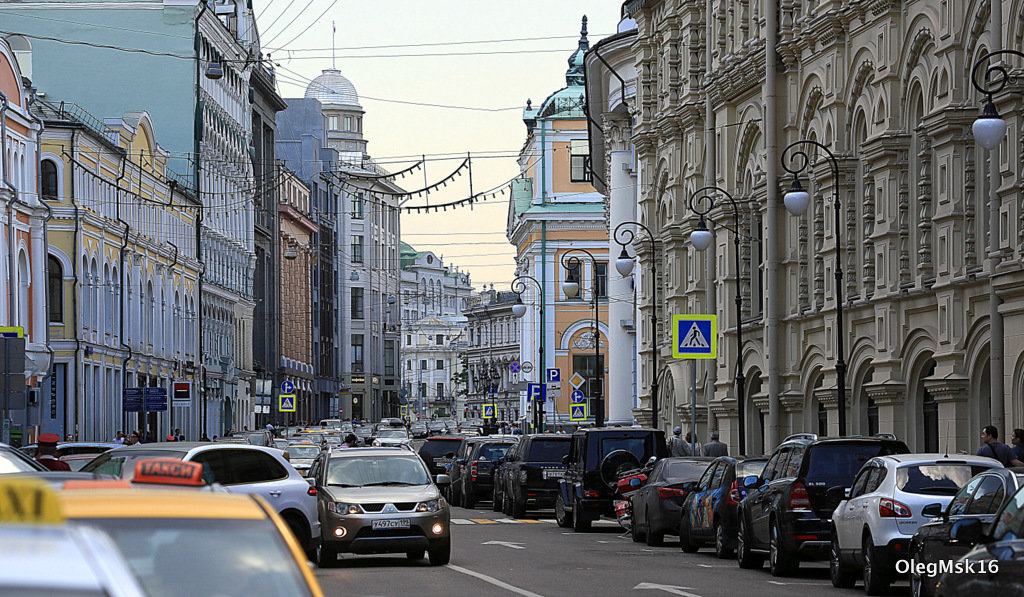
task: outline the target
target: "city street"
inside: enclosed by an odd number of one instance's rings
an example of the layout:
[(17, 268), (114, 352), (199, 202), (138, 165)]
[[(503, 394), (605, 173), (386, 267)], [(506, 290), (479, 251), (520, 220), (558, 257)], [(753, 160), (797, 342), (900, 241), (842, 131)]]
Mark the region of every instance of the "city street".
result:
[[(828, 576), (827, 562), (802, 564), (797, 577), (774, 579), (764, 570), (741, 570), (733, 559), (719, 561), (709, 549), (692, 555), (681, 553), (678, 543), (669, 538), (664, 547), (654, 548), (635, 542), (611, 520), (598, 521), (590, 533), (577, 533), (556, 526), (552, 512), (539, 512), (537, 517), (517, 520), (492, 512), (489, 503), (476, 509), (453, 508), (453, 553), (450, 565), (434, 569), (426, 561), (410, 562), (403, 556), (344, 556), (339, 568), (316, 570), (325, 593), (365, 596), (445, 596), (470, 594), (539, 596), (568, 595), (675, 595), (709, 597), (729, 597), (746, 591), (756, 582), (758, 597), (789, 596), (795, 592), (864, 595), (860, 586), (849, 590), (832, 589)], [(906, 582), (892, 588), (891, 595), (907, 595)]]

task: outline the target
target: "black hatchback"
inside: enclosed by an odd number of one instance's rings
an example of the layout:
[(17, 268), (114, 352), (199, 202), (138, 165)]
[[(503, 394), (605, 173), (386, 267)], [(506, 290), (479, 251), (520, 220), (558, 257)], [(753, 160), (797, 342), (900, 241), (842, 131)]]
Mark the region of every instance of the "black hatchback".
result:
[(760, 568), (767, 557), (773, 576), (785, 576), (795, 572), (801, 559), (823, 559), (828, 557), (831, 545), (831, 515), (865, 462), (877, 456), (910, 453), (909, 448), (901, 441), (889, 438), (856, 436), (820, 439), (812, 434), (798, 434), (787, 438), (773, 451), (761, 475), (746, 477), (741, 484), (749, 492), (739, 506), (739, 525), (737, 533), (737, 560), (741, 568)]
[(696, 552), (700, 547), (710, 544), (714, 546), (718, 558), (730, 557), (735, 546), (738, 523), (738, 507), (748, 491), (742, 487), (742, 480), (750, 476), (757, 476), (761, 474), (768, 458), (735, 458), (723, 455), (710, 464), (693, 491), (687, 497), (683, 505), (679, 527), (681, 548), (688, 553)]

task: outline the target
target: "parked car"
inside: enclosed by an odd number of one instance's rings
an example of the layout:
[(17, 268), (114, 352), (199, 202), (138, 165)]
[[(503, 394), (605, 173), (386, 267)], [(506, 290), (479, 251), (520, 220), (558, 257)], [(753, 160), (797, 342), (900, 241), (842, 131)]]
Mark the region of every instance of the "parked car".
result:
[(568, 454), (571, 437), (567, 435), (541, 434), (530, 434), (522, 437), (518, 444), (507, 453), (500, 467), (500, 473), (495, 476), (493, 496), (496, 510), (520, 519), (529, 510), (553, 508), (558, 491), (559, 480), (563, 477), (566, 466), (561, 460)]
[(47, 471), (48, 469), (18, 449), (0, 442), (0, 474), (23, 473), (27, 473)]
[(456, 436), (429, 436), (420, 447), (418, 453), (430, 471), (432, 475), (448, 474), (448, 466), (455, 456), (464, 440), (464, 438)]
[(903, 441), (877, 437), (861, 437), (819, 438), (813, 434), (798, 434), (785, 439), (772, 453), (761, 475), (745, 477), (743, 485), (750, 491), (739, 506), (739, 525), (737, 533), (737, 560), (741, 568), (758, 568), (768, 559), (771, 573), (775, 576), (790, 575), (797, 569), (801, 559), (823, 559), (828, 557), (831, 545), (831, 516), (843, 495), (828, 492), (833, 487), (849, 488), (864, 463), (877, 456), (910, 453), (909, 449)]
[(486, 437), (474, 443), (474, 448), (467, 452), (465, 465), (460, 478), (461, 486), (459, 492), (464, 507), (469, 508), (475, 507), (477, 501), (483, 497), (492, 497), (493, 475), (495, 464), (504, 457), (508, 450), (519, 441), (515, 436), (505, 436), (500, 438)]
[(714, 459), (709, 457), (672, 457), (657, 460), (646, 481), (630, 498), (633, 541), (645, 540), (649, 546), (662, 546), (666, 534), (679, 535), (682, 505), (687, 496), (695, 489)]
[(713, 461), (701, 478), (696, 489), (687, 496), (683, 505), (679, 528), (681, 550), (690, 553), (696, 552), (700, 547), (710, 544), (715, 548), (716, 556), (720, 558), (731, 557), (735, 546), (738, 523), (737, 511), (740, 503), (746, 495), (747, 491), (740, 482), (744, 478), (761, 474), (767, 461), (764, 457), (739, 459), (723, 455)]
[[(83, 454), (99, 454), (122, 445), (114, 442), (62, 442), (57, 445), (56, 457), (59, 459), (64, 456)], [(33, 458), (37, 455), (37, 444), (31, 444), (18, 449)]]
[(986, 525), (992, 524), (996, 514), (1024, 485), (1024, 473), (1000, 468), (993, 468), (985, 471), (974, 477), (956, 493), (946, 507), (942, 508), (941, 501), (924, 506), (923, 515), (932, 517), (932, 521), (920, 526), (911, 539), (909, 549), (911, 595), (929, 597), (934, 596), (939, 574), (928, 574), (928, 565), (936, 565), (941, 561), (955, 561), (975, 547), (973, 543), (952, 540), (951, 529), (956, 522), (968, 518), (976, 518)]
[(962, 567), (969, 564), (974, 568), (949, 571), (944, 573), (937, 584), (938, 597), (1006, 595), (1020, 595), (1024, 582), (1024, 511), (1024, 489), (1020, 489), (1000, 508), (991, 524), (985, 525), (979, 518), (967, 517), (954, 523), (951, 529), (951, 538), (958, 543), (975, 545), (972, 549), (955, 563)]
[(426, 423), (422, 422), (413, 422), (409, 427), (409, 431), (413, 438), (418, 439), (425, 438), (429, 433)]
[(847, 588), (853, 586), (857, 577), (862, 575), (866, 594), (877, 595), (887, 592), (895, 574), (897, 560), (907, 558), (910, 540), (917, 528), (929, 520), (922, 510), (933, 502), (943, 509), (958, 491), (975, 475), (992, 468), (1003, 468), (1000, 463), (990, 458), (964, 455), (951, 458), (941, 454), (902, 454), (876, 457), (864, 464), (849, 489), (831, 488), (830, 493), (843, 492), (843, 499), (834, 510), (832, 518), (830, 561), (830, 575), (834, 586)]
[(233, 493), (260, 495), (278, 512), (291, 529), (306, 553), (313, 553), (320, 538), (320, 525), (316, 509), (316, 491), (285, 459), (282, 452), (274, 448), (239, 444), (168, 442), (125, 446), (105, 452), (83, 467), (82, 471), (106, 474), (129, 480), (133, 479), (136, 461), (152, 458), (170, 458), (203, 464), (207, 483), (220, 483)]
[[(321, 568), (335, 565), (340, 552), (363, 554), (405, 552), (410, 560), (420, 560), (427, 552), (431, 565), (445, 565), (450, 561), (451, 545), (449, 508), (421, 459), (407, 450), (392, 448), (371, 448), (365, 449), (324, 452), (315, 460), (310, 472), (318, 494), (318, 511), (325, 533), (317, 558)], [(436, 481), (443, 484), (448, 481), (446, 475), (440, 475)]]
[(653, 457), (662, 458), (668, 456), (663, 431), (654, 429), (601, 427), (581, 429), (573, 433), (569, 451), (564, 460), (567, 466), (564, 476), (559, 482), (559, 492), (556, 497), (555, 510), (558, 525), (565, 528), (572, 527), (576, 532), (588, 531), (592, 523), (601, 516), (615, 516), (614, 503), (617, 491), (617, 482), (621, 472), (638, 468)]
[(471, 436), (464, 439), (455, 455), (453, 460), (449, 463), (448, 468), (450, 479), (450, 484), (448, 490), (449, 499), (453, 506), (463, 506), (462, 492), (462, 477), (466, 470), (468, 465), (468, 456), (476, 446), (483, 438), (475, 436)]

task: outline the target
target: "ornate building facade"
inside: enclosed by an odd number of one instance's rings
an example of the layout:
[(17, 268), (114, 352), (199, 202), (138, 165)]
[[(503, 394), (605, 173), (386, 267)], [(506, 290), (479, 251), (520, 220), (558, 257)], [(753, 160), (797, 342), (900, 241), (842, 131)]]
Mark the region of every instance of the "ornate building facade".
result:
[(521, 403), (519, 386), (525, 377), (521, 372), (512, 370), (511, 363), (520, 361), (520, 341), (522, 337), (522, 320), (514, 316), (512, 309), (518, 297), (515, 293), (495, 291), (493, 287), (482, 291), (470, 299), (468, 308), (463, 311), (468, 321), (469, 342), (467, 352), (468, 374), (468, 394), (459, 418), (478, 419), (482, 417), (484, 404), (495, 404), (495, 421), (519, 421), (527, 413)]
[[(782, 2), (777, 6), (735, 1), (629, 0), (623, 14), (636, 20), (638, 33), (632, 47), (638, 87), (629, 111), (637, 163), (636, 213), (666, 247), (654, 256), (665, 276), (639, 299), (641, 312), (663, 303), (668, 313), (713, 313), (719, 316), (720, 358), (698, 371), (699, 424), (720, 429), (734, 451), (738, 447), (737, 400), (744, 401), (747, 452), (759, 453), (792, 432), (838, 433), (837, 335), (842, 331), (845, 345), (847, 433), (893, 433), (916, 450), (974, 449), (980, 427), (992, 423), (1005, 433), (1024, 420), (1024, 208), (1020, 186), (1022, 123), (1015, 110), (1020, 98), (1017, 86), (995, 97), (1011, 124), (1002, 148), (990, 153), (974, 143), (970, 130), (983, 99), (970, 83), (971, 66), (1004, 38), (1009, 47), (1020, 47), (1024, 13), (1019, 2), (1003, 2), (994, 45), (990, 3), (986, 0), (896, 3)], [(805, 138), (823, 144), (837, 157), (838, 178), (821, 153), (813, 153), (801, 181), (811, 194), (810, 209), (798, 218), (782, 208), (782, 194), (793, 180), (780, 166), (785, 145)], [(708, 216), (717, 235), (706, 256), (687, 241), (697, 222), (688, 198), (706, 184), (718, 186), (736, 198), (740, 218), (737, 232), (729, 203), (722, 200)], [(662, 403), (683, 407), (677, 388), (689, 387), (688, 367), (663, 359)], [(747, 379), (744, 396), (736, 396), (736, 361)], [(739, 233), (740, 271), (735, 271), (732, 234)], [(732, 303), (738, 283), (742, 300), (739, 321)], [(837, 322), (837, 292), (843, 292), (844, 320)], [(736, 325), (742, 325), (744, 345), (736, 347)], [(671, 353), (664, 337), (657, 340), (663, 356)], [(639, 385), (648, 389), (650, 370)]]

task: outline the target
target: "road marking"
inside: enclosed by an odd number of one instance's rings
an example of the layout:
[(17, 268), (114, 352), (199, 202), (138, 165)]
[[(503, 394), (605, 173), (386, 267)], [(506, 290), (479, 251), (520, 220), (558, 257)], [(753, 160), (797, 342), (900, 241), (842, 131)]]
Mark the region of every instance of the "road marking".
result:
[(523, 522), (518, 520), (509, 518), (505, 518), (501, 519), (497, 519), (498, 524), (499, 523), (514, 524), (520, 524)]
[(541, 595), (509, 584), (487, 575), (471, 570), (454, 565), (448, 564), (446, 567), (452, 570), (478, 579), (503, 589), (525, 597), (542, 597)]
[(454, 518), (449, 521), (453, 524), (460, 525), (468, 525), (477, 524), (472, 521), (468, 519)]
[(470, 519), (473, 523), (480, 524), (496, 524), (498, 523), (494, 520), (488, 519)]
[(779, 581), (769, 580), (768, 583), (780, 586), (830, 586), (831, 583), (817, 582), (783, 582)]
[(641, 583), (632, 588), (635, 590), (660, 590), (675, 595), (679, 595), (685, 597), (701, 597), (693, 593), (688, 592), (687, 589), (692, 589), (689, 587), (682, 587), (669, 585), (665, 585), (653, 583)]
[(495, 541), (489, 541), (481, 543), (484, 545), (498, 545), (514, 549), (524, 549), (523, 544), (517, 542)]
[(542, 520), (530, 519), (514, 519), (519, 522), (524, 523), (541, 523), (546, 522)]

